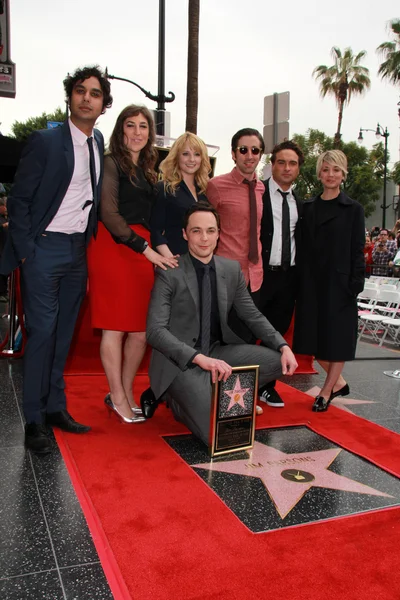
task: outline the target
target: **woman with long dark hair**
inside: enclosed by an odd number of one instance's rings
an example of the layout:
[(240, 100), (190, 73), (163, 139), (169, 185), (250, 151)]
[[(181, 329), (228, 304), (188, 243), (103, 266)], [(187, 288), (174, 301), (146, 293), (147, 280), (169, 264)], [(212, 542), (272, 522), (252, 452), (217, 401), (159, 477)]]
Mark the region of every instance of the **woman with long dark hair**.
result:
[(331, 149), (319, 156), (317, 163), (317, 176), (323, 187), (322, 193), (311, 201), (304, 203), (302, 222), (302, 249), (300, 265), (300, 286), (296, 308), (294, 340), (294, 352), (313, 355), (326, 372), (326, 379), (320, 392), (315, 399), (312, 410), (316, 412), (325, 412), (334, 397), (349, 395), (349, 386), (341, 374), (345, 361), (354, 360), (357, 340), (357, 295), (363, 290), (365, 273), (364, 247), (365, 239), (364, 210), (361, 205), (347, 196), (340, 188), (347, 175), (347, 159), (343, 152)]
[(97, 237), (90, 245), (88, 255), (90, 301), (93, 327), (102, 329), (100, 353), (110, 390), (105, 399), (105, 404), (127, 423), (143, 421), (144, 417), (134, 400), (132, 388), (134, 378), (144, 355), (146, 347), (145, 333), (147, 310), (154, 279), (154, 265), (164, 268), (177, 266), (176, 260), (162, 256), (150, 247), (150, 217), (155, 195), (156, 175), (154, 169), (157, 156), (154, 146), (155, 136), (154, 122), (149, 110), (143, 106), (130, 105), (124, 109), (118, 117), (110, 139), (109, 152), (104, 161), (104, 175), (100, 205), (100, 221)]

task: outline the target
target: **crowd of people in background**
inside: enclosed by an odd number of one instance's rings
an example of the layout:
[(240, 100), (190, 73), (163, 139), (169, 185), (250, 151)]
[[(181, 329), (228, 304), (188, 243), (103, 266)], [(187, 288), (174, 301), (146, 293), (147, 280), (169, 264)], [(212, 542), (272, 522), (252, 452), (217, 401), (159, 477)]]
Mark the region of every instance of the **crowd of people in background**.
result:
[[(36, 132), (28, 139), (9, 200), (9, 223), (4, 203), (0, 203), (0, 245), (10, 231), (3, 250), (2, 271), (5, 275), (20, 266), (28, 342), (25, 350), (23, 405), (26, 422), (25, 445), (39, 454), (52, 451), (46, 428), (51, 425), (74, 433), (86, 433), (91, 427), (76, 422), (67, 410), (63, 371), (88, 276), (92, 326), (102, 330), (101, 358), (109, 387), (104, 404), (125, 423), (140, 423), (152, 417), (160, 402), (167, 400), (176, 418), (207, 443), (212, 382), (228, 379), (235, 365), (260, 364), (259, 400), (275, 409), (286, 405), (274, 385), (279, 375), (293, 375), (298, 363), (285, 338), (296, 308), (293, 345), (296, 352), (315, 356), (326, 373), (325, 381), (311, 408), (316, 412), (326, 412), (333, 397), (349, 395), (349, 386), (341, 374), (345, 361), (354, 359), (357, 339), (357, 295), (363, 288), (365, 275), (395, 273), (400, 235), (400, 219), (392, 232), (375, 227), (366, 233), (362, 206), (344, 193), (342, 185), (347, 176), (347, 158), (340, 150), (327, 151), (318, 158), (316, 172), (321, 184), (321, 194), (306, 202), (296, 196), (295, 183), (305, 158), (300, 147), (290, 139), (275, 146), (271, 158), (271, 176), (263, 182), (256, 173), (265, 148), (263, 137), (255, 128), (243, 128), (234, 134), (231, 141), (232, 172), (212, 178), (207, 149), (200, 137), (187, 132), (177, 138), (156, 174), (155, 126), (149, 109), (131, 104), (119, 114), (105, 155), (102, 135), (93, 125), (112, 103), (109, 81), (98, 67), (86, 67), (65, 78), (64, 86), (71, 117), (58, 129)], [(151, 346), (150, 387), (136, 400), (133, 394), (133, 381), (149, 342)]]
[(399, 277), (400, 273), (400, 218), (395, 224), (392, 230), (376, 226), (372, 227), (370, 231), (366, 231), (364, 252), (367, 277), (372, 276)]

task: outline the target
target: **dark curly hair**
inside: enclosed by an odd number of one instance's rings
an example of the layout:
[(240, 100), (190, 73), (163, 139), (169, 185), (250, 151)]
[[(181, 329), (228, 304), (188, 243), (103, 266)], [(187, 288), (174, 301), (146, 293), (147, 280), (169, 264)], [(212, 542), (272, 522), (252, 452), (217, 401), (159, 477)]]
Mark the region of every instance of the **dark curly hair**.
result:
[(110, 152), (117, 162), (122, 171), (130, 178), (136, 179), (136, 167), (132, 160), (132, 156), (125, 142), (123, 126), (124, 128), (125, 119), (142, 114), (148, 123), (149, 129), (149, 137), (145, 147), (140, 152), (138, 166), (142, 169), (147, 180), (151, 183), (156, 183), (157, 177), (154, 168), (157, 160), (158, 154), (154, 146), (156, 135), (154, 121), (151, 113), (147, 107), (138, 105), (129, 105), (122, 110), (118, 117), (110, 138), (109, 147)]
[(275, 146), (273, 149), (271, 157), (271, 163), (274, 164), (276, 160), (276, 156), (280, 151), (287, 150), (293, 150), (297, 154), (299, 162), (299, 167), (301, 167), (304, 162), (304, 155), (301, 149), (293, 140), (287, 140)]
[(67, 103), (70, 104), (72, 92), (76, 84), (82, 82), (91, 77), (96, 77), (99, 81), (101, 89), (103, 93), (103, 109), (102, 114), (104, 114), (105, 110), (112, 106), (113, 98), (110, 92), (111, 87), (110, 82), (105, 76), (98, 65), (91, 66), (87, 66), (82, 68), (78, 68), (71, 76), (69, 73), (63, 82)]

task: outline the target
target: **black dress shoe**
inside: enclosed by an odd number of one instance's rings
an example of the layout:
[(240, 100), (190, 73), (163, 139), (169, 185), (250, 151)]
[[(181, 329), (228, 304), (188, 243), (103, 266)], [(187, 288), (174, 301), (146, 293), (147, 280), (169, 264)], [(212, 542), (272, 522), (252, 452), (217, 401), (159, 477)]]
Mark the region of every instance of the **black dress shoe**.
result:
[(25, 425), (25, 447), (30, 450), (38, 454), (47, 454), (51, 452), (53, 447), (51, 441), (48, 436), (48, 432), (46, 427), (41, 424), (31, 423)]
[(335, 392), (332, 391), (329, 401), (330, 402), (335, 398), (339, 396), (348, 396), (350, 393), (350, 389), (348, 384), (346, 383), (344, 386), (337, 391)]
[(46, 424), (50, 425), (71, 433), (85, 433), (91, 430), (91, 427), (79, 423), (74, 420), (67, 410), (57, 412), (53, 413), (48, 413), (46, 416)]
[(158, 405), (158, 401), (157, 401), (153, 392), (151, 388), (147, 388), (142, 394), (140, 399), (140, 403), (143, 415), (147, 419), (153, 417), (155, 411)]
[(327, 401), (323, 396), (318, 395), (315, 399), (312, 409), (313, 412), (323, 412), (327, 411), (330, 403), (330, 400)]

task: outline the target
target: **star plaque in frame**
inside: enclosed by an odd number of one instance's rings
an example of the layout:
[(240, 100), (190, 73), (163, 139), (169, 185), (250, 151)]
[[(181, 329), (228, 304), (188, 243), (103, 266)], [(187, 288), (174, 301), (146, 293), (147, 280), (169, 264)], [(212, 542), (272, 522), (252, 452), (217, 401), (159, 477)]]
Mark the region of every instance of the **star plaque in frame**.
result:
[(254, 443), (256, 410), (259, 365), (232, 367), (232, 373), (226, 382), (218, 381), (213, 385), (212, 392), (211, 415), (209, 445), (209, 453), (211, 457), (252, 448)]

